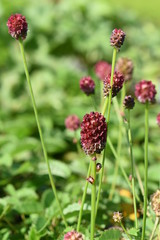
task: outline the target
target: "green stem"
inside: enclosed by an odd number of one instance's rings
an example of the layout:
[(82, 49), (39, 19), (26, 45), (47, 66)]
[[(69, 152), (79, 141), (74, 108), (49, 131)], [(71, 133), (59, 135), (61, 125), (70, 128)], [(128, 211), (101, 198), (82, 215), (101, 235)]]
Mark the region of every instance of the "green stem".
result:
[(96, 204), (96, 161), (91, 160), (92, 162), (91, 164), (92, 176), (94, 180), (94, 183), (92, 185), (91, 202), (91, 240), (94, 240), (95, 223), (95, 215), (96, 211), (95, 213), (96, 208), (95, 210)]
[(19, 39), (19, 43), (21, 52), (24, 65), (25, 72), (29, 89), (31, 97), (33, 108), (37, 125), (40, 137), (42, 147), (45, 160), (47, 165), (49, 177), (53, 192), (55, 196), (57, 203), (59, 207), (59, 210), (64, 222), (65, 226), (67, 226), (67, 223), (64, 216), (59, 199), (58, 198), (58, 197), (55, 185), (53, 180), (51, 171), (47, 154), (46, 148), (44, 142), (43, 137), (39, 120), (36, 104), (33, 91), (32, 88), (30, 80), (29, 72), (28, 71), (27, 64), (24, 51), (23, 43), (21, 39)]
[[(109, 131), (109, 126), (110, 114), (111, 106), (112, 96), (113, 80), (114, 73), (116, 58), (117, 50), (115, 47), (113, 50), (112, 62), (111, 77), (111, 83), (110, 81), (111, 89), (109, 95), (109, 97), (107, 97), (104, 103), (103, 109), (102, 111), (102, 115), (105, 115), (105, 113), (108, 105), (108, 112), (107, 119), (108, 129)], [(100, 174), (100, 178), (97, 198), (96, 207), (96, 215), (97, 213), (99, 204), (99, 200), (101, 191), (103, 175), (104, 171), (104, 167), (105, 155), (106, 150), (104, 148), (103, 157), (102, 166), (102, 170)], [(107, 144), (107, 138), (106, 140), (106, 146)], [(108, 135), (108, 130), (107, 132), (107, 137)]]
[(130, 240), (132, 240), (132, 238), (130, 236), (122, 223), (121, 221), (120, 224), (123, 230), (126, 234)]
[[(77, 226), (77, 232), (79, 232), (80, 228), (81, 221), (83, 212), (83, 209), (86, 197), (88, 185), (90, 183), (86, 180), (85, 186), (82, 198), (81, 207), (79, 213), (78, 221)], [(90, 162), (88, 170), (87, 177), (87, 179), (90, 175), (91, 169), (91, 160)]]
[(133, 156), (132, 143), (131, 127), (130, 124), (130, 110), (128, 110), (128, 137), (129, 141), (130, 153), (131, 162), (132, 176), (132, 188), (133, 200), (134, 208), (135, 222), (135, 226), (137, 230), (138, 228), (137, 212), (136, 200), (135, 195), (135, 181), (134, 166), (135, 165)]
[(100, 176), (99, 181), (99, 186), (97, 196), (96, 208), (96, 212), (95, 216), (97, 216), (97, 214), (99, 203), (101, 191), (102, 184), (102, 180), (104, 172), (104, 168), (105, 155), (106, 149), (104, 149), (103, 154), (102, 165), (103, 167), (102, 167)]
[(121, 148), (122, 140), (122, 130), (123, 122), (121, 117), (119, 124), (119, 130), (118, 141), (117, 152), (117, 156), (115, 166), (113, 181), (111, 187), (109, 195), (109, 200), (112, 200), (113, 195), (115, 190), (117, 177), (118, 176), (119, 162)]
[[(117, 50), (115, 47), (113, 50), (112, 64), (111, 77), (111, 83), (110, 81), (111, 89), (109, 95), (109, 102), (108, 109), (107, 122), (109, 122), (110, 118), (111, 105), (112, 97), (113, 82), (114, 71), (115, 67), (116, 58)], [(103, 115), (106, 113), (102, 113)]]
[[(153, 229), (149, 240), (152, 240), (154, 236), (156, 230), (159, 222), (159, 218), (157, 216), (155, 222)], [(159, 239), (159, 238), (158, 237), (158, 239)]]
[(148, 119), (148, 102), (146, 102), (145, 107), (145, 142), (144, 149), (145, 147), (144, 154), (145, 166), (144, 183), (144, 204), (143, 221), (142, 234), (142, 238), (140, 239), (144, 240), (145, 238), (146, 221), (147, 209), (147, 205), (148, 189), (148, 126), (149, 128)]
[(106, 110), (108, 106), (109, 99), (108, 95), (107, 97), (104, 104), (102, 112), (103, 115), (105, 115)]

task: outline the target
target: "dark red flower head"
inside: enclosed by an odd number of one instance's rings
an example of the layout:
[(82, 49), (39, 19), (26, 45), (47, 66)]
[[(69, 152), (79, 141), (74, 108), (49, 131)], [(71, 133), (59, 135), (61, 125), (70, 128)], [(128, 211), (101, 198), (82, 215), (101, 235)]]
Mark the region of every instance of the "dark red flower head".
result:
[(80, 126), (80, 119), (75, 115), (72, 115), (68, 116), (65, 120), (65, 124), (66, 128), (72, 131), (76, 131)]
[(20, 14), (14, 14), (10, 16), (7, 23), (8, 29), (9, 34), (14, 38), (18, 40), (20, 38), (24, 40), (26, 38), (28, 29), (28, 24), (27, 24), (25, 16), (23, 16)]
[(119, 58), (116, 65), (116, 70), (121, 73), (123, 74), (125, 82), (126, 81), (130, 80), (132, 79), (133, 71), (133, 63), (130, 59), (126, 58)]
[(110, 39), (110, 42), (111, 46), (112, 46), (118, 49), (119, 51), (121, 47), (122, 46), (125, 39), (126, 34), (120, 29), (114, 29), (112, 32)]
[(107, 124), (104, 117), (101, 113), (95, 112), (91, 112), (90, 114), (86, 114), (83, 118), (83, 120), (81, 124), (81, 143), (82, 147), (86, 154), (91, 155), (95, 153), (99, 153), (105, 148), (107, 132)]
[(111, 71), (111, 64), (108, 63), (104, 61), (98, 61), (100, 62), (96, 63), (95, 68), (95, 72), (97, 76), (98, 76), (100, 80), (104, 81), (105, 79)]
[(145, 80), (141, 80), (140, 82), (135, 85), (135, 95), (139, 102), (144, 103), (148, 102), (153, 103), (155, 102), (155, 96), (157, 92), (156, 93), (155, 85), (150, 81)]
[(158, 126), (160, 127), (160, 112), (157, 116), (157, 120), (156, 118)]
[(84, 239), (81, 233), (77, 232), (73, 230), (69, 232), (64, 235), (64, 240), (84, 240)]
[[(119, 91), (120, 91), (123, 86), (124, 80), (123, 74), (119, 73), (120, 72), (115, 72), (113, 76), (113, 82), (112, 93), (112, 97), (116, 96)], [(104, 87), (103, 89), (105, 98), (107, 96), (108, 96), (111, 89), (111, 84), (110, 86), (111, 78), (111, 74), (109, 74), (106, 78), (104, 82)]]
[(133, 109), (133, 108), (135, 104), (134, 99), (130, 94), (129, 96), (125, 96), (123, 103), (124, 107), (127, 109)]
[(95, 83), (89, 75), (88, 77), (84, 77), (81, 79), (80, 80), (80, 87), (81, 89), (87, 96), (91, 94), (94, 94), (95, 87)]

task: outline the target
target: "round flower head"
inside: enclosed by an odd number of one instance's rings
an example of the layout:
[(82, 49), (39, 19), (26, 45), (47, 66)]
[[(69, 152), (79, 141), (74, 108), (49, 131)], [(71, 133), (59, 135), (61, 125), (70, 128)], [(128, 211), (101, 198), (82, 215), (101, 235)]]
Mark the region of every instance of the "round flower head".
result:
[(120, 50), (121, 46), (122, 46), (125, 39), (126, 34), (120, 29), (114, 29), (112, 32), (110, 39), (110, 42), (111, 46), (115, 47), (117, 50)]
[(106, 142), (107, 128), (107, 124), (104, 117), (101, 113), (95, 112), (91, 112), (90, 114), (86, 114), (83, 118), (83, 120), (81, 124), (81, 143), (82, 147), (86, 154), (91, 155), (92, 155), (95, 153), (99, 153), (104, 149)]
[(105, 79), (111, 71), (111, 64), (108, 63), (104, 61), (102, 61), (98, 62), (95, 66), (95, 72), (97, 76), (98, 76), (100, 80), (104, 81)]
[[(124, 78), (122, 74), (118, 72), (115, 72), (113, 76), (113, 82), (112, 93), (112, 97), (116, 96), (119, 91), (120, 91), (122, 87), (124, 82)], [(109, 74), (106, 78), (104, 82), (104, 86), (103, 90), (105, 98), (107, 96), (108, 96), (111, 89), (111, 84), (110, 86), (111, 78), (111, 74)]]
[(155, 85), (150, 81), (145, 80), (141, 80), (140, 82), (135, 85), (135, 96), (137, 97), (138, 101), (142, 103), (146, 103), (147, 101), (151, 103), (154, 103), (155, 101), (155, 96), (157, 92), (156, 93)]
[(91, 94), (94, 94), (95, 87), (95, 83), (94, 82), (91, 78), (90, 76), (86, 77), (83, 77), (80, 81), (80, 87), (81, 89), (87, 96)]
[(151, 204), (152, 208), (155, 213), (157, 217), (160, 217), (160, 190), (157, 190), (151, 197)]
[(116, 66), (116, 70), (123, 74), (124, 78), (124, 81), (127, 81), (132, 79), (133, 69), (133, 63), (130, 59), (126, 58), (119, 58), (119, 60), (117, 62)]
[(21, 38), (23, 40), (26, 38), (28, 29), (28, 24), (27, 24), (25, 16), (23, 16), (20, 14), (14, 14), (10, 16), (7, 23), (8, 29), (9, 34), (14, 38), (18, 40), (19, 39)]
[(65, 124), (66, 128), (72, 131), (76, 131), (80, 126), (80, 119), (75, 115), (72, 115), (68, 116), (65, 120)]
[(64, 235), (64, 240), (84, 240), (84, 239), (81, 233), (77, 232), (73, 230), (69, 232)]
[(133, 108), (135, 104), (134, 99), (130, 94), (129, 96), (125, 96), (123, 103), (124, 107), (127, 109), (133, 109)]
[(157, 120), (156, 118), (158, 126), (160, 127), (160, 112), (157, 116)]

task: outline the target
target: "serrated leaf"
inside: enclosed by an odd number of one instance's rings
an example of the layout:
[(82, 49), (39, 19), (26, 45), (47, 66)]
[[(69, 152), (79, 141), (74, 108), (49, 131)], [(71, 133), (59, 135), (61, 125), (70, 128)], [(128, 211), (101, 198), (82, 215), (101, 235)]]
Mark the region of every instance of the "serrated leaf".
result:
[(111, 229), (104, 231), (100, 238), (98, 239), (101, 240), (119, 240), (121, 236), (121, 234), (120, 230), (116, 229)]

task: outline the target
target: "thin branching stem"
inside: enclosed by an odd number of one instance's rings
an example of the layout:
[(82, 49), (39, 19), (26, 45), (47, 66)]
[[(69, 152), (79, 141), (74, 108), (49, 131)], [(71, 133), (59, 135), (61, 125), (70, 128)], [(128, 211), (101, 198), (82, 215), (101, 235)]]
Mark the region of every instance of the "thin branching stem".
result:
[(45, 145), (41, 128), (39, 118), (37, 109), (34, 95), (30, 79), (29, 73), (25, 56), (25, 54), (22, 40), (20, 39), (19, 38), (19, 43), (21, 52), (24, 65), (25, 72), (27, 81), (30, 94), (33, 108), (37, 125), (41, 142), (43, 152), (45, 160), (47, 165), (49, 177), (53, 192), (57, 202), (61, 216), (63, 219), (65, 226), (67, 226), (67, 223), (59, 200), (56, 189), (53, 179), (50, 166), (49, 163), (48, 157)]

